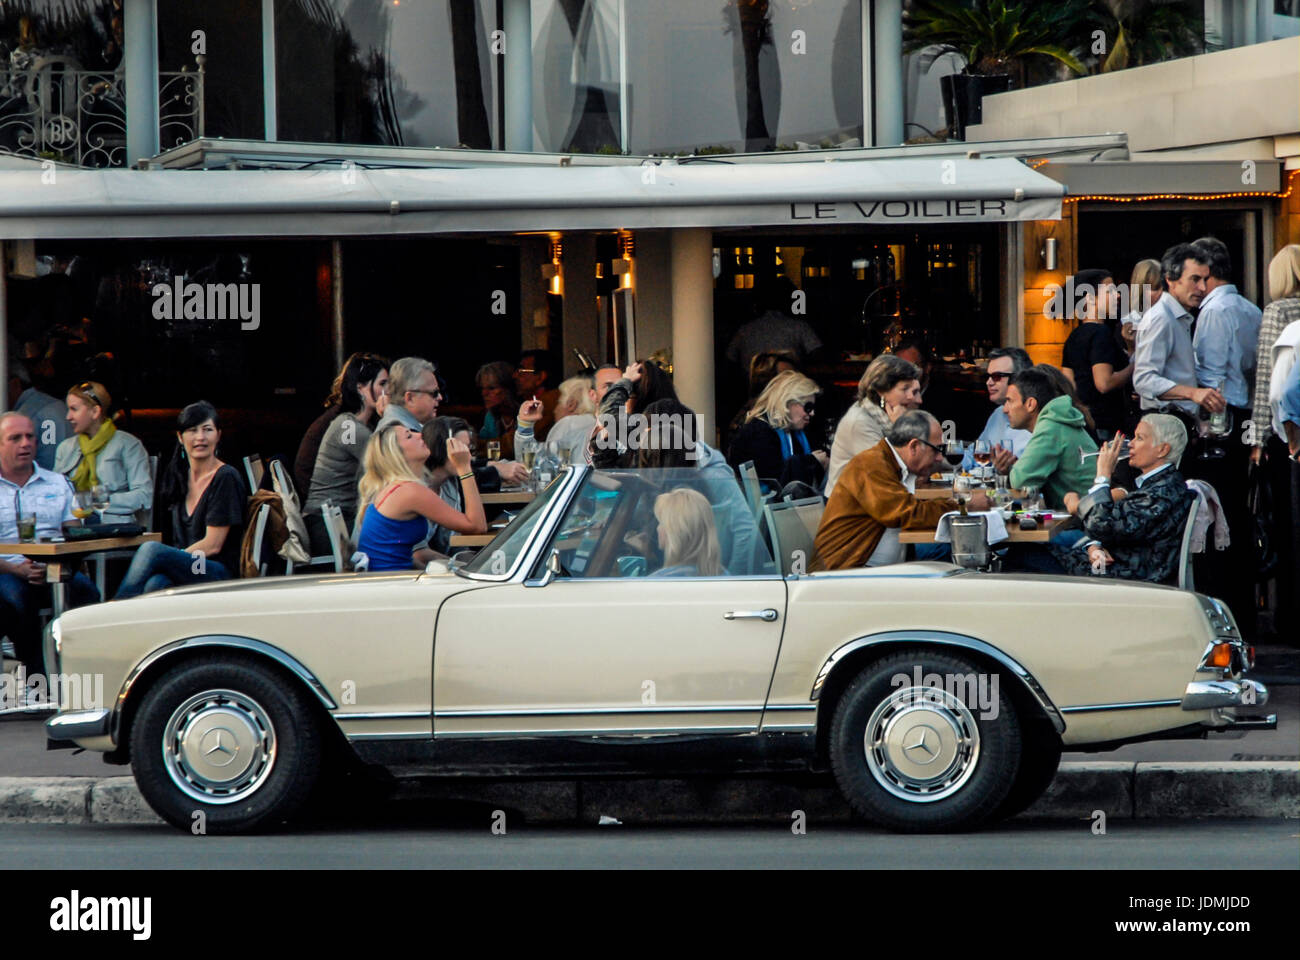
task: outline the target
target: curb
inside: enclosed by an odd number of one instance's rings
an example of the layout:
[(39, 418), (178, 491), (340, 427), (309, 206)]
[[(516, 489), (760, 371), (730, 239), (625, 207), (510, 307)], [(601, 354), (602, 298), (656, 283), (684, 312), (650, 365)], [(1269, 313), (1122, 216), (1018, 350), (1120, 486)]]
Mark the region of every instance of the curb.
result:
[[(530, 822), (595, 824), (611, 817), (620, 822), (644, 824), (789, 822), (797, 810), (812, 822), (845, 823), (857, 819), (828, 777), (803, 777), (553, 780), (548, 781), (419, 779), (400, 782), (393, 799), (400, 803), (461, 802), (510, 810)], [(1110, 819), (1268, 818), (1300, 816), (1300, 764), (1293, 762), (1079, 762), (1062, 764), (1055, 780), (1041, 798), (1017, 819), (1058, 821), (1095, 818), (1099, 811)], [(0, 823), (94, 824), (162, 824), (128, 777), (0, 777)]]

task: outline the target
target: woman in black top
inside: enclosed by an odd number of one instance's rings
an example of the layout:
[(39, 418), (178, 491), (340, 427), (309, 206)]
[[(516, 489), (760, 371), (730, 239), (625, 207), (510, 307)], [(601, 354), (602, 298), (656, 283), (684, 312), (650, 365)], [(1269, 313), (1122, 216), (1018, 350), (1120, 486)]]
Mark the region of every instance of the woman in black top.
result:
[(813, 412), (815, 396), (821, 391), (816, 383), (797, 371), (790, 370), (779, 374), (765, 387), (748, 414), (746, 422), (734, 439), (727, 460), (736, 469), (745, 462), (752, 460), (759, 478), (777, 481), (777, 490), (796, 480), (819, 490), (829, 461), (827, 453), (820, 449), (813, 450), (804, 432)]
[(137, 550), (115, 599), (123, 599), (168, 587), (233, 578), (238, 574), (247, 492), (239, 471), (217, 458), (217, 449), (221, 436), (218, 413), (212, 405), (202, 400), (185, 407), (178, 418), (178, 445), (159, 483), (159, 506), (170, 519), (173, 547), (150, 541)]
[(1133, 372), (1128, 356), (1118, 345), (1106, 321), (1114, 298), (1114, 281), (1108, 270), (1086, 269), (1075, 274), (1075, 290), (1092, 288), (1084, 299), (1081, 322), (1070, 334), (1063, 348), (1063, 370), (1073, 384), (1079, 399), (1091, 412), (1099, 435), (1109, 438), (1125, 426), (1124, 394)]

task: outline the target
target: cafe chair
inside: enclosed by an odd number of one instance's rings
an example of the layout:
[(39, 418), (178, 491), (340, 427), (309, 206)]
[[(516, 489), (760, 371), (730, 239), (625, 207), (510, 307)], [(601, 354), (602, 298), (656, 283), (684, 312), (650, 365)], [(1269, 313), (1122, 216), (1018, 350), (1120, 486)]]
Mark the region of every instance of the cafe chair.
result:
[(326, 501), (322, 508), (322, 513), (331, 546), (333, 560), (336, 572), (345, 572), (349, 566), (348, 559), (352, 554), (353, 546), (348, 535), (347, 526), (340, 508)]
[(1192, 502), (1185, 527), (1181, 545), (1177, 573), (1177, 586), (1182, 590), (1194, 591), (1192, 538), (1200, 504), (1200, 497), (1195, 497)]
[(254, 454), (243, 458), (243, 462), (249, 486), (250, 492), (256, 492), (261, 486), (265, 473), (265, 468), (260, 454)]
[(766, 498), (763, 492), (761, 483), (757, 475), (755, 466), (752, 460), (740, 464), (739, 469), (744, 496), (753, 514), (755, 522), (761, 524), (763, 520), (763, 506)]
[(765, 504), (763, 508), (764, 521), (770, 537), (773, 554), (779, 564), (783, 576), (806, 574), (811, 567), (815, 558), (815, 536), (820, 523), (825, 504), (819, 496), (797, 500), (789, 500)]
[(262, 558), (265, 544), (265, 532), (271, 509), (270, 504), (263, 503), (258, 510), (255, 521), (254, 530), (253, 550), (252, 554), (258, 565), (258, 576), (263, 577), (267, 575), (268, 563)]

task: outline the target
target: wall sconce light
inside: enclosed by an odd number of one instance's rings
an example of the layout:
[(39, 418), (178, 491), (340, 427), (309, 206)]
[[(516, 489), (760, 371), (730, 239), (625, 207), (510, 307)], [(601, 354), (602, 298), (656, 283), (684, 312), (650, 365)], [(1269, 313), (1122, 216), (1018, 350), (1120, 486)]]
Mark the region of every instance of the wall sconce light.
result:
[(543, 264), (541, 268), (542, 277), (549, 282), (549, 293), (555, 295), (563, 295), (562, 243), (559, 237), (552, 237), (550, 244), (550, 254), (551, 262)]
[(1042, 259), (1046, 270), (1055, 271), (1058, 267), (1058, 257), (1059, 241), (1053, 237), (1045, 238), (1043, 249), (1039, 252)]

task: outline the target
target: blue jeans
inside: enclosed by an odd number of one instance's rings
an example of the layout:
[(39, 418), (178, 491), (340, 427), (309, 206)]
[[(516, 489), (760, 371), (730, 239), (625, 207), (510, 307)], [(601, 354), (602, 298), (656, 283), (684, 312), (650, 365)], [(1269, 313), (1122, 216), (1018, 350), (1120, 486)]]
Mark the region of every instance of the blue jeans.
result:
[[(52, 603), (50, 586), (42, 584), (34, 584), (2, 568), (6, 565), (0, 565), (0, 634), (8, 635), (14, 645), (16, 657), (27, 667), (28, 673), (44, 673), (44, 658), (38, 612)], [(68, 608), (99, 602), (100, 596), (92, 581), (85, 574), (77, 573), (66, 585)]]
[(124, 599), (170, 587), (230, 579), (232, 575), (223, 564), (211, 558), (205, 558), (203, 572), (197, 574), (194, 569), (196, 557), (189, 552), (155, 542), (148, 542), (138, 549), (114, 599)]
[(929, 544), (913, 544), (914, 561), (951, 561), (951, 543), (931, 543)]

